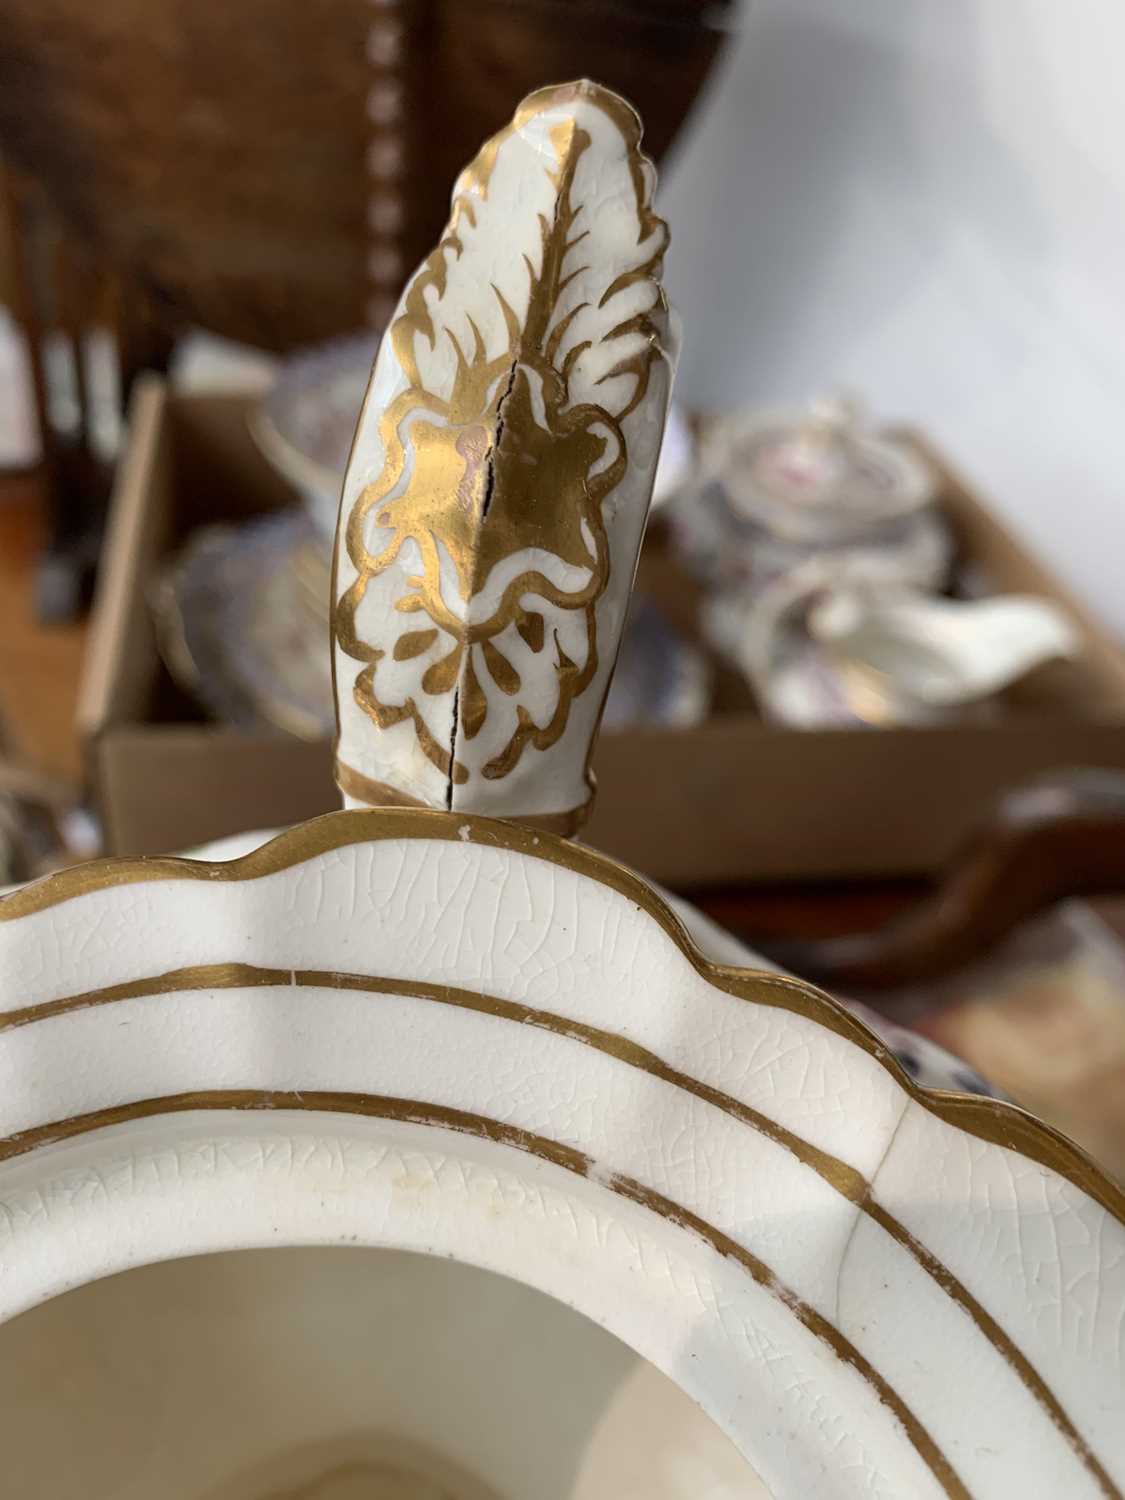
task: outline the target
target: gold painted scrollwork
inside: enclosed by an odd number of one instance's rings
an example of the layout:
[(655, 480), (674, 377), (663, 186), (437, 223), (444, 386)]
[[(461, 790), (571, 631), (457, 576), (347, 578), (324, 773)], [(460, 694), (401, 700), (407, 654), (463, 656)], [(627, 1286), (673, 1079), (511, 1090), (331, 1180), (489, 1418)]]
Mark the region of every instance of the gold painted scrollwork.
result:
[[(507, 776), (528, 745), (548, 750), (564, 732), (574, 700), (588, 688), (599, 667), (596, 607), (609, 582), (611, 562), (602, 505), (627, 471), (628, 455), (621, 423), (646, 395), (653, 362), (664, 355), (666, 308), (659, 282), (668, 232), (650, 207), (651, 172), (639, 149), (640, 123), (624, 101), (590, 84), (542, 90), (524, 102), (510, 126), (487, 144), (459, 179), (445, 236), (412, 281), (387, 338), (408, 384), (378, 419), (384, 462), (379, 478), (361, 491), (344, 522), (343, 545), (357, 575), (335, 603), (333, 630), (344, 653), (361, 664), (351, 686), (356, 703), (380, 730), (410, 720), (424, 755), (456, 785), (470, 774), (455, 752), (459, 738), (472, 741), (488, 722), (490, 691), (516, 703), (515, 728), (480, 768), (488, 780)], [(489, 208), (489, 180), (505, 144), (548, 111), (561, 119), (548, 133), (554, 160), (544, 165), (553, 190), (554, 216), (538, 215), (536, 256), (521, 254), (527, 278), (526, 308), (520, 315), (494, 283), (479, 290), (500, 308), (507, 346), (490, 356), (476, 320), (466, 317), (473, 347), (465, 348), (441, 313), (450, 271)], [(566, 288), (591, 269), (582, 256), (592, 233), (592, 207), (575, 199), (575, 175), (592, 138), (566, 110), (580, 100), (603, 111), (623, 137), (637, 230), (638, 262), (599, 290), (597, 301), (564, 302)], [(605, 373), (616, 398), (603, 404), (574, 399), (572, 374), (591, 341), (573, 342), (576, 319), (593, 305), (601, 312), (599, 342), (622, 345), (622, 356)], [(417, 620), (393, 639), (365, 640), (356, 616), (373, 581), (396, 563), (411, 570), (393, 608)], [(396, 663), (427, 657), (412, 693), (398, 704), (379, 700), (376, 669), (389, 653)], [(432, 351), (440, 338), (450, 340), (456, 362), (452, 386), (444, 395), (428, 388), (418, 360), (418, 341)], [(456, 692), (454, 742), (441, 744), (426, 722), (422, 700)], [(553, 712), (538, 723), (525, 704), (529, 651), (536, 676), (554, 675)], [(573, 661), (551, 620), (558, 610), (585, 619), (585, 659)], [(652, 285), (645, 309), (614, 322), (614, 300), (642, 283)]]

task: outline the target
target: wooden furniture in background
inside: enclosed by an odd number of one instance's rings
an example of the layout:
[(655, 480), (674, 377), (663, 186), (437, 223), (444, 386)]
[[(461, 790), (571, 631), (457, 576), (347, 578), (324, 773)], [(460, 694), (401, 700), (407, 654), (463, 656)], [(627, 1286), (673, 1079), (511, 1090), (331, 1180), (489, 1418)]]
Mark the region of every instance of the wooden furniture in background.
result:
[(1125, 775), (1119, 771), (1080, 769), (1042, 777), (1001, 797), (991, 817), (960, 852), (936, 887), (894, 918), (845, 936), (783, 940), (767, 945), (771, 957), (796, 972), (838, 991), (883, 991), (938, 978), (981, 957), (1025, 921), (1061, 901), (1074, 897), (1125, 893)]
[(166, 368), (175, 329), (184, 321), (269, 350), (284, 350), (385, 321), (407, 273), (436, 240), (447, 209), (449, 184), (477, 145), (508, 118), (513, 103), (535, 87), (589, 75), (633, 99), (645, 120), (647, 150), (658, 159), (673, 140), (717, 56), (735, 0), (415, 0), (344, 0), (327, 7), (298, 0), (247, 0), (235, 7), (212, 0), (9, 0), (0, 47), (0, 149), (21, 178), (9, 177), (8, 214), (15, 229), (16, 309), (32, 354), (50, 502), (48, 553), (41, 575), (40, 610), (48, 618), (70, 617), (80, 604), (99, 544), (109, 470), (90, 449), (82, 358), (72, 359), (80, 418), (75, 430), (59, 433), (52, 421), (44, 349), (49, 332), (76, 351), (95, 319), (109, 325), (118, 341), (122, 412), (136, 371)]
[(78, 782), (83, 769), (74, 716), (86, 642), (86, 627), (76, 624), (43, 627), (37, 620), (35, 606), (35, 566), (45, 542), (43, 491), (41, 475), (0, 475), (0, 718), (7, 729), (7, 748), (42, 772)]
[(270, 349), (284, 349), (352, 330), (364, 321), (368, 281), (368, 157), (382, 122), (369, 117), (371, 86), (386, 67), (367, 50), (372, 17), (391, 9), (400, 30), (394, 73), (401, 94), (376, 107), (405, 147), (405, 179), (400, 181), (402, 278), (434, 242), (447, 208), (449, 183), (479, 143), (507, 120), (514, 102), (537, 86), (589, 74), (633, 100), (644, 118), (646, 147), (657, 159), (668, 150), (724, 40), (719, 21), (732, 0), (440, 0), (341, 0), (328, 8), (293, 0), (247, 0), (235, 7), (202, 0), (118, 0), (92, 7), (79, 0), (8, 0), (0, 59), (0, 145), (12, 162), (38, 179), (74, 239), (189, 319), (212, 331)]
[[(143, 369), (166, 369), (172, 349), (174, 321), (157, 317), (142, 289), (130, 287), (64, 226), (40, 184), (0, 161), (0, 233), (3, 239), (4, 295), (26, 342), (40, 446), (45, 508), (42, 555), (32, 565), (37, 575), (36, 604), (41, 619), (56, 622), (72, 620), (86, 601), (91, 586), (113, 477), (114, 452), (98, 429), (99, 403), (109, 418), (124, 412), (136, 375)], [(91, 380), (92, 339), (100, 332), (115, 363), (111, 388), (94, 393)]]

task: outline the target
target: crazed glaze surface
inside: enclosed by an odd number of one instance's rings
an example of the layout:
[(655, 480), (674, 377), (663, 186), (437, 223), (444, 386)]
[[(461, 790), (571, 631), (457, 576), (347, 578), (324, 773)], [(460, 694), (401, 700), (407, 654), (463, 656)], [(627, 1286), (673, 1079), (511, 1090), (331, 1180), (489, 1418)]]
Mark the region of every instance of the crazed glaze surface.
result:
[(1119, 1494), (1125, 1477), (1121, 1352), (1125, 1283), (1121, 1195), (1069, 1144), (994, 1101), (942, 1101), (910, 1087), (859, 1025), (799, 983), (707, 965), (644, 883), (586, 851), (497, 823), (406, 811), (330, 815), (229, 866), (155, 860), (86, 866), (0, 901), (0, 1315), (6, 1318), (64, 1289), (140, 1261), (245, 1245), (362, 1242), (452, 1255), (539, 1287), (608, 1327), (674, 1379), (729, 1433), (777, 1496), (1087, 1496)]
[(338, 714), (337, 777), (352, 804), (400, 802), (577, 823), (591, 798), (588, 760), (617, 651), (655, 476), (677, 342), (660, 280), (668, 230), (651, 208), (655, 171), (640, 150), (640, 121), (623, 99), (593, 83), (582, 82), (541, 90), (524, 101), (510, 125), (485, 145), (454, 187), (451, 217), (441, 242), (407, 285), (375, 363), (344, 484), (333, 587), (334, 664)]

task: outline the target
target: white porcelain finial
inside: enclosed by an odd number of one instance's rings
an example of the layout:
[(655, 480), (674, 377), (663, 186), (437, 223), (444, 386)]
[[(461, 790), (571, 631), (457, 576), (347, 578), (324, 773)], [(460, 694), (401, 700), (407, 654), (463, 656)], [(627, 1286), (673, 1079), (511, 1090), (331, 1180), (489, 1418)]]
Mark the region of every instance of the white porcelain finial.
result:
[(332, 637), (338, 718), (337, 777), (348, 804), (406, 803), (535, 820), (569, 830), (580, 822), (593, 792), (587, 765), (616, 656), (649, 503), (671, 385), (676, 337), (660, 278), (668, 230), (651, 208), (654, 168), (639, 150), (641, 126), (630, 106), (609, 91), (585, 81), (533, 93), (459, 177), (444, 238), (407, 285), (375, 363), (344, 486), (337, 540)]

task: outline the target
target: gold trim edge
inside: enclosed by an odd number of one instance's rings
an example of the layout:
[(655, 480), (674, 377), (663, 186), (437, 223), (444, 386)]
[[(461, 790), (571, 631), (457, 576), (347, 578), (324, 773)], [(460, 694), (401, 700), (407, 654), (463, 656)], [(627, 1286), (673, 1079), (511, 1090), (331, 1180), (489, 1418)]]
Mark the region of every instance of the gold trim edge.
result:
[[(870, 1181), (855, 1169), (744, 1102), (669, 1065), (656, 1053), (617, 1033), (518, 1002), (451, 985), (330, 970), (272, 969), (240, 961), (188, 967), (24, 1007), (0, 1016), (0, 1031), (14, 1029), (74, 1012), (131, 999), (146, 999), (187, 991), (245, 988), (318, 988), (378, 996), (392, 994), (474, 1010), (504, 1021), (531, 1025), (589, 1047), (692, 1095), (790, 1152), (895, 1241), (966, 1315), (1031, 1395), (1105, 1495), (1120, 1500), (1119, 1491), (1037, 1368), (952, 1271), (908, 1230), (876, 1199)], [(18, 1144), (8, 1150), (0, 1140), (0, 1162), (25, 1150)]]
[[(334, 764), (335, 780), (340, 792), (364, 802), (373, 809), (392, 808), (410, 808), (418, 810), (435, 810), (423, 800), (391, 784), (368, 777), (337, 757)], [(587, 801), (577, 807), (555, 813), (506, 813), (504, 820), (540, 832), (549, 832), (565, 838), (575, 835), (587, 821), (593, 806), (594, 788), (591, 772), (591, 794)], [(442, 815), (457, 817), (470, 815), (451, 811)]]
[(236, 861), (199, 861), (176, 856), (137, 856), (97, 860), (61, 871), (0, 897), (0, 922), (15, 920), (97, 891), (154, 881), (188, 879), (227, 884), (274, 874), (329, 852), (360, 843), (402, 839), (455, 842), (506, 850), (552, 863), (611, 888), (655, 920), (704, 980), (733, 997), (784, 1009), (823, 1026), (866, 1051), (889, 1072), (907, 1096), (936, 1117), (971, 1136), (1007, 1148), (1066, 1178), (1125, 1226), (1125, 1192), (1070, 1138), (1010, 1102), (925, 1088), (914, 1082), (875, 1034), (827, 994), (796, 978), (710, 962), (695, 946), (680, 920), (642, 878), (610, 857), (547, 832), (538, 833), (511, 823), (472, 814), (417, 808), (372, 808), (329, 813), (285, 831)]
[(946, 1496), (954, 1500), (972, 1500), (942, 1449), (902, 1397), (853, 1344), (823, 1314), (788, 1290), (758, 1257), (702, 1217), (625, 1175), (594, 1173), (595, 1163), (587, 1154), (571, 1146), (485, 1115), (419, 1100), (333, 1091), (227, 1089), (188, 1092), (108, 1107), (28, 1131), (9, 1139), (5, 1155), (9, 1157), (131, 1121), (199, 1110), (267, 1111), (282, 1109), (362, 1116), (446, 1129), (516, 1149), (589, 1180), (703, 1240), (724, 1258), (735, 1261), (762, 1289), (779, 1298), (798, 1322), (865, 1381), (895, 1418)]

